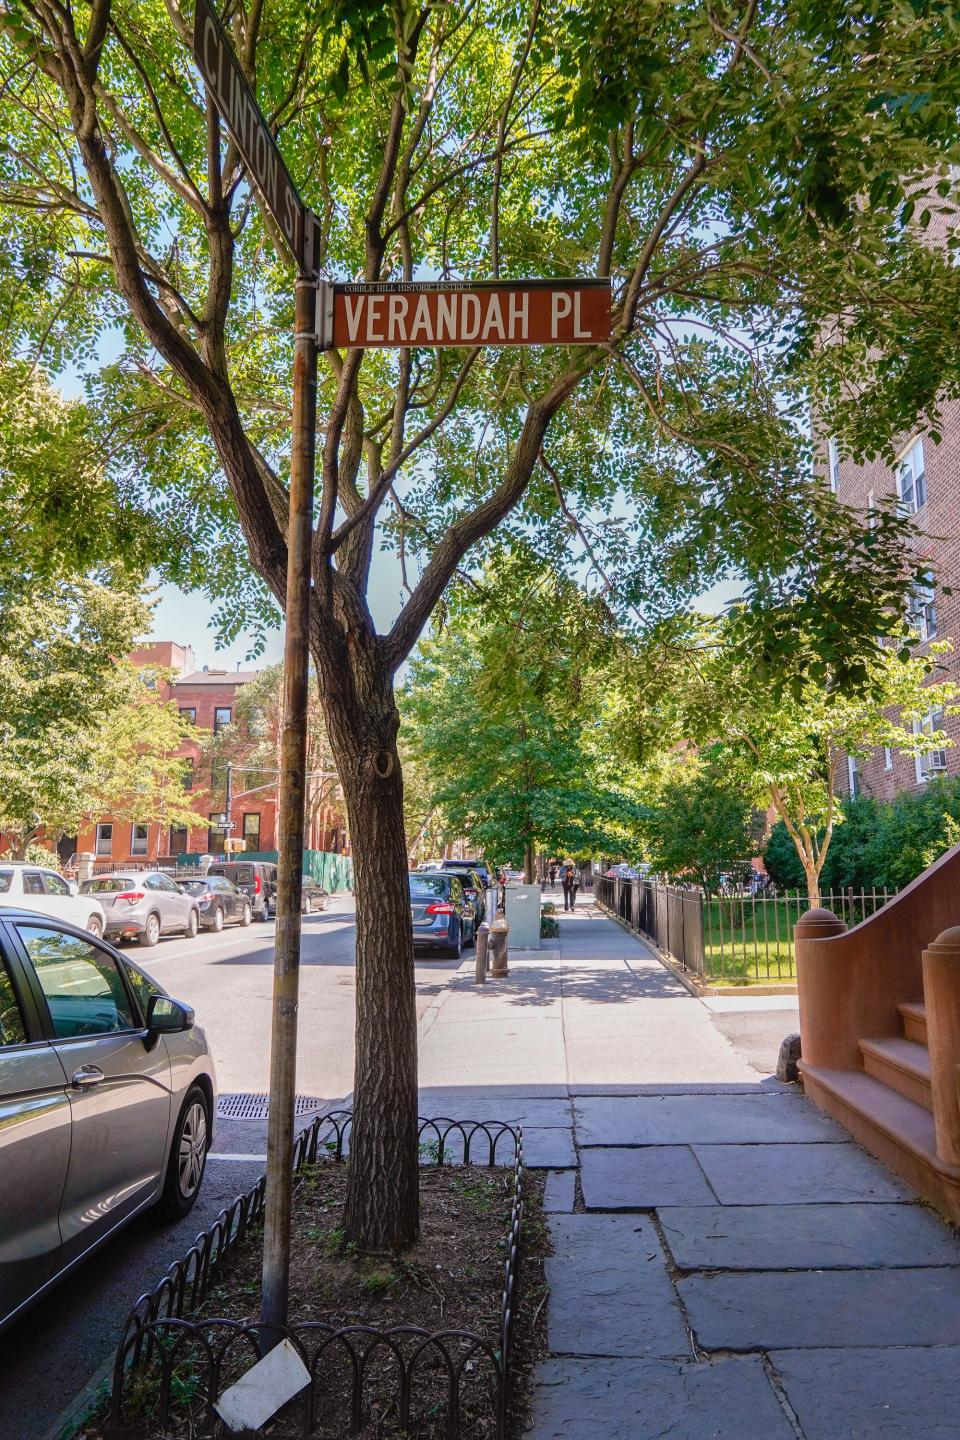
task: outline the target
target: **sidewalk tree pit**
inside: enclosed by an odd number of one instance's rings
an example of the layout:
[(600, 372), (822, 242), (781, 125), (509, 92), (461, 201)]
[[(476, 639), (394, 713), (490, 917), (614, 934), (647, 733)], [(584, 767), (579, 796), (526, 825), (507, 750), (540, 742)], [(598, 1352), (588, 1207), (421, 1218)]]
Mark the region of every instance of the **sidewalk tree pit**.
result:
[[(96, 377), (97, 412), (144, 509), (164, 514), (156, 571), (215, 596), (231, 638), (250, 624), (260, 636), (281, 610), (309, 644), (352, 837), (357, 901), (356, 1127), (343, 1216), (348, 1238), (371, 1252), (406, 1247), (418, 1237), (416, 1013), (395, 679), (452, 579), (493, 535), (533, 529), (551, 564), (583, 570), (567, 524), (588, 524), (616, 571), (609, 604), (663, 604), (735, 572), (755, 596), (772, 562), (786, 575), (806, 554), (812, 490), (800, 423), (818, 383), (837, 399), (824, 433), (909, 430), (956, 364), (955, 273), (947, 256), (923, 252), (903, 208), (920, 211), (956, 131), (955, 78), (933, 5), (876, 43), (875, 15), (857, 11), (839, 31), (831, 11), (806, 3), (783, 19), (769, 4), (748, 5), (732, 29), (695, 3), (628, 13), (595, 0), (578, 7), (417, 5), (234, 6), (221, 26), (207, 0), (197, 4), (196, 66), (188, 7), (175, 0), (99, 0), (95, 5), (20, 6), (4, 26), (12, 80), (0, 93), (7, 136), (0, 189), (13, 275), (6, 314), (10, 346), (87, 367), (103, 336), (119, 337), (121, 354)], [(385, 540), (402, 572), (402, 607), (379, 634), (370, 607), (375, 555)], [(875, 614), (820, 605), (826, 642), (837, 650), (837, 628), (875, 633)], [(552, 285), (544, 344), (532, 344), (537, 296), (517, 278), (534, 266)], [(300, 279), (294, 336), (301, 402), (290, 442), (291, 254)], [(592, 327), (593, 276), (610, 286), (609, 340)], [(283, 886), (289, 982), (295, 969), (294, 878)], [(445, 304), (413, 289), (419, 276), (450, 278)], [(339, 284), (347, 341), (309, 359), (335, 328)], [(322, 436), (315, 517), (309, 507), (312, 436)], [(496, 304), (462, 276), (496, 283), (509, 293)], [(858, 406), (847, 405), (846, 364), (857, 366)], [(292, 983), (274, 1007), (295, 1028)], [(877, 102), (902, 95), (905, 72), (921, 105)], [(403, 292), (349, 292), (346, 282)], [(245, 544), (254, 581), (236, 561)], [(271, 1144), (271, 1175), (285, 1157)], [(296, 558), (309, 555), (309, 588)]]
[[(420, 1121), (422, 1234), (417, 1244), (402, 1254), (366, 1256), (346, 1237), (341, 1223), (351, 1116), (340, 1112), (318, 1118), (297, 1140), (291, 1256), (290, 1323), (286, 1333), (299, 1350), (312, 1377), (309, 1386), (256, 1433), (323, 1438), (415, 1433), (426, 1440), (463, 1434), (500, 1440), (521, 1435), (530, 1396), (533, 1364), (546, 1354), (544, 1177), (524, 1170), (519, 1132), (503, 1125), (434, 1120)], [(118, 1347), (110, 1398), (94, 1423), (83, 1426), (84, 1440), (150, 1435), (150, 1440), (177, 1440), (220, 1433), (213, 1405), (263, 1354), (258, 1323), (263, 1180), (230, 1208), (131, 1312)]]

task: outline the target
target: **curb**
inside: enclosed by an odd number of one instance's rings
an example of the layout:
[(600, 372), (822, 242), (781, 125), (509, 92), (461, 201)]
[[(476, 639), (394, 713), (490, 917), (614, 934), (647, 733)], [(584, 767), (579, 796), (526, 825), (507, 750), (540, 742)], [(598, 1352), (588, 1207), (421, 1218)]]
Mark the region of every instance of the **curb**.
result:
[(42, 1440), (70, 1440), (95, 1410), (108, 1393), (114, 1365), (115, 1357), (112, 1353), (110, 1358), (96, 1370), (94, 1374), (61, 1412), (53, 1424), (42, 1436)]

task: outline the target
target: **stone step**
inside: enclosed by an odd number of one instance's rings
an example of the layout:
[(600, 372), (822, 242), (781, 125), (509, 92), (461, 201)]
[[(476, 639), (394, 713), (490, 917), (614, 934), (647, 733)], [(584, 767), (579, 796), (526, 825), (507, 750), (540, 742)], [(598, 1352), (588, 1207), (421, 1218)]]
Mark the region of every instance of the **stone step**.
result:
[(954, 1222), (960, 1221), (960, 1167), (948, 1165), (937, 1156), (933, 1116), (927, 1108), (909, 1099), (861, 1070), (818, 1067), (800, 1061), (800, 1067), (806, 1091), (819, 1107), (838, 1121), (867, 1149), (928, 1198)]
[(902, 1019), (905, 1037), (922, 1045), (927, 1045), (927, 1029), (925, 1004), (922, 1000), (901, 1003), (898, 1007)]
[(923, 1045), (902, 1037), (885, 1037), (874, 1039), (862, 1039), (859, 1048), (866, 1073), (912, 1101), (932, 1111), (929, 1050)]

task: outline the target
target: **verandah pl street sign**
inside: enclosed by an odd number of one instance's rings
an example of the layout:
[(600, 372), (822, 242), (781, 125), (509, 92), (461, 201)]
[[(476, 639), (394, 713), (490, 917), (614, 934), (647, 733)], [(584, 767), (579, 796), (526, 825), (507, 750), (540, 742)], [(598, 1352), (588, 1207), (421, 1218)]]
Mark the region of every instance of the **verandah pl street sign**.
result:
[(238, 146), (254, 185), (280, 229), (299, 267), (308, 273), (312, 267), (310, 256), (305, 253), (312, 235), (311, 216), (294, 185), (272, 133), (241, 68), (222, 24), (206, 0), (195, 0), (193, 53), (223, 119)]
[(317, 327), (325, 344), (341, 348), (441, 346), (445, 347), (597, 344), (611, 338), (611, 291), (609, 279), (522, 280), (518, 281), (375, 283), (337, 284), (332, 287), (332, 317), (329, 294), (321, 299), (328, 312)]

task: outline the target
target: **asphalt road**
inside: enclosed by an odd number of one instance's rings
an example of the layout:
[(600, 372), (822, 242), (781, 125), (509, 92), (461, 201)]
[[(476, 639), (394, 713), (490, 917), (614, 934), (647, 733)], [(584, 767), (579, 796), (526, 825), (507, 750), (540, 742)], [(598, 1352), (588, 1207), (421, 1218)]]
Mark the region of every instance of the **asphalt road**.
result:
[[(262, 1159), (216, 1158), (265, 1154), (265, 1121), (219, 1121), (200, 1199), (190, 1216), (175, 1225), (143, 1214), (86, 1262), (0, 1340), (0, 1440), (42, 1440), (63, 1409), (111, 1355), (127, 1312), (140, 1294), (157, 1283), (166, 1269), (235, 1196), (251, 1187), (264, 1169)], [(194, 940), (164, 938), (154, 950), (131, 946), (128, 953), (172, 993), (194, 1007), (213, 1050), (221, 1093), (266, 1091), (269, 1071), (270, 1015), (274, 925), (256, 922), (250, 928), (231, 927), (218, 935), (203, 933)], [(339, 1100), (352, 1089), (354, 1010), (354, 926), (352, 898), (337, 896), (328, 912), (303, 919), (298, 1092), (321, 1101)], [(422, 1016), (457, 963), (451, 960), (425, 960), (417, 964), (417, 1007)]]

